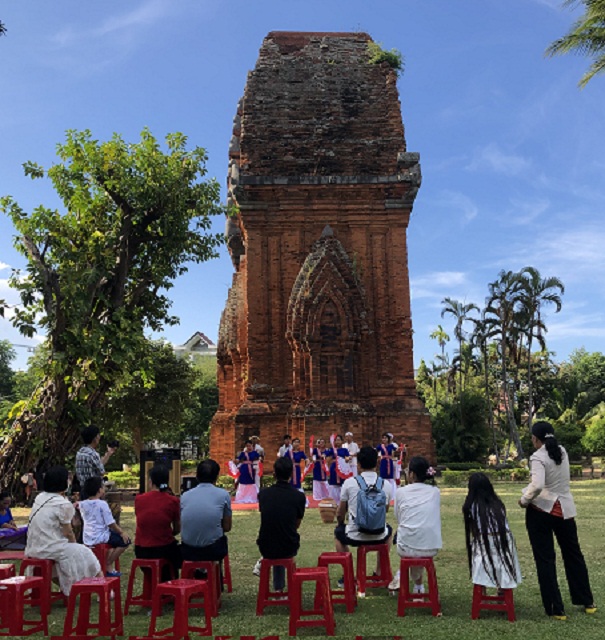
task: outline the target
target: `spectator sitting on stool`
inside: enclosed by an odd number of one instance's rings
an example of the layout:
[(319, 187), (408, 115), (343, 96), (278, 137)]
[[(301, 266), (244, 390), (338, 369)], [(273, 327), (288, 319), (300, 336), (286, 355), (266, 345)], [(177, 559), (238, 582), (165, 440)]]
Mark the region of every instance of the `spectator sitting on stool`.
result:
[[(356, 477), (349, 477), (342, 486), (341, 497), (337, 512), (337, 518), (338, 524), (334, 531), (335, 539), (335, 547), (337, 552), (349, 552), (349, 546), (357, 547), (365, 545), (374, 545), (389, 542), (393, 530), (387, 523), (382, 533), (372, 534), (360, 532), (355, 522), (355, 516), (357, 512), (357, 498), (360, 488)], [(378, 479), (376, 469), (378, 458), (378, 453), (373, 447), (365, 446), (360, 449), (357, 459), (359, 471), (367, 486), (375, 485)], [(389, 484), (385, 482), (381, 490), (386, 494), (386, 510), (388, 511), (391, 498)], [(345, 527), (345, 516), (349, 512), (348, 523)]]
[[(113, 565), (131, 543), (129, 535), (120, 528), (115, 521), (108, 503), (104, 500), (105, 490), (103, 478), (96, 476), (86, 480), (83, 488), (89, 497), (79, 502), (79, 508), (83, 523), (83, 541), (86, 546), (92, 547), (98, 544), (109, 544), (112, 548), (107, 557), (107, 568)], [(120, 576), (118, 571), (107, 571), (106, 576)]]
[(182, 542), (181, 549), (182, 559), (192, 561), (221, 561), (228, 553), (228, 543), (226, 534), (232, 529), (232, 514), (231, 501), (228, 491), (215, 486), (220, 470), (219, 464), (210, 458), (199, 463), (197, 470), (198, 485), (181, 496), (181, 536)]
[[(300, 537), (298, 530), (304, 516), (306, 503), (305, 495), (292, 486), (290, 482), (293, 472), (293, 463), (290, 457), (281, 457), (274, 462), (274, 474), (276, 481), (274, 485), (262, 490), (259, 494), (259, 509), (261, 517), (261, 521), (257, 544), (262, 556), (269, 559), (295, 558), (300, 545)], [(285, 586), (285, 566), (273, 566), (273, 578), (274, 590), (281, 592)]]

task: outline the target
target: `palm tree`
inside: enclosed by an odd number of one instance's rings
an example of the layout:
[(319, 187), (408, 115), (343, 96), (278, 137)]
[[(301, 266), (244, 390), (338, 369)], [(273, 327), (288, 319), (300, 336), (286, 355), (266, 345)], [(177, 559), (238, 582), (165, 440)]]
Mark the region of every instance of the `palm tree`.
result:
[(533, 267), (526, 267), (519, 272), (521, 287), (520, 300), (527, 318), (528, 360), (528, 425), (530, 429), (532, 425), (533, 409), (531, 358), (532, 343), (534, 336), (538, 341), (542, 350), (546, 348), (543, 333), (547, 331), (543, 322), (541, 313), (543, 304), (554, 304), (557, 314), (561, 309), (562, 305), (561, 296), (564, 292), (564, 286), (561, 280), (555, 277), (542, 278), (538, 270)]
[(485, 311), (482, 311), (480, 319), (473, 319), (474, 329), (471, 338), (471, 345), (479, 349), (482, 359), (482, 366), (484, 378), (484, 386), (488, 418), (488, 422), (493, 438), (493, 448), (497, 459), (497, 463), (500, 464), (499, 450), (495, 425), (489, 378), (489, 354), (488, 341), (494, 334), (494, 329), (493, 322), (485, 317)]
[[(572, 26), (569, 32), (563, 37), (552, 43), (546, 51), (547, 55), (553, 56), (559, 54), (573, 52), (589, 56), (593, 61), (589, 69), (580, 80), (579, 86), (583, 88), (594, 76), (605, 71), (605, 0), (580, 0), (585, 6), (585, 13)], [(564, 4), (570, 6), (577, 5), (579, 0), (566, 0)]]
[(509, 386), (507, 361), (508, 357), (507, 349), (511, 331), (515, 320), (515, 314), (518, 307), (520, 283), (518, 275), (510, 271), (501, 271), (498, 279), (488, 285), (490, 295), (486, 301), (485, 315), (493, 324), (494, 328), (499, 335), (501, 364), (502, 392), (510, 437), (517, 449), (518, 458), (523, 458), (523, 450), (516, 423), (514, 412), (514, 399), (511, 395)]
[[(471, 303), (466, 304), (446, 296), (442, 301), (443, 308), (441, 312), (441, 317), (445, 317), (446, 314), (450, 314), (455, 318), (456, 322), (454, 334), (459, 344), (459, 353), (462, 354), (462, 346), (466, 338), (463, 328), (464, 322), (469, 319), (469, 315), (471, 311), (479, 311), (478, 305)], [(462, 390), (463, 386), (462, 381), (463, 370), (460, 367), (460, 389)]]
[(450, 336), (446, 333), (441, 325), (438, 325), (437, 329), (431, 333), (429, 337), (437, 341), (441, 349), (441, 357), (444, 358), (445, 356), (445, 347), (447, 343), (450, 339)]

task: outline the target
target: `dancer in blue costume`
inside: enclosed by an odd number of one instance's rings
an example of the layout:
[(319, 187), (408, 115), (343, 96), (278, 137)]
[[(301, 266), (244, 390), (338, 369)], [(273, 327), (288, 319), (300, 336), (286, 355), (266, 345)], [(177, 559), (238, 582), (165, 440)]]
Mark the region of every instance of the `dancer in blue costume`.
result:
[(316, 500), (321, 500), (329, 497), (326, 468), (325, 467), (325, 442), (323, 438), (318, 438), (316, 445), (311, 452), (313, 463), (313, 498)]
[(237, 462), (239, 469), (239, 483), (234, 502), (237, 503), (247, 503), (252, 504), (258, 502), (258, 489), (255, 482), (256, 471), (254, 463), (259, 460), (260, 456), (254, 449), (254, 445), (251, 440), (247, 440), (245, 444), (245, 450), (237, 457)]
[(398, 447), (392, 443), (392, 437), (387, 433), (382, 433), (382, 443), (375, 448), (380, 456), (379, 475), (384, 481), (389, 483), (391, 487), (391, 496), (395, 495), (396, 488), (395, 473), (397, 451)]

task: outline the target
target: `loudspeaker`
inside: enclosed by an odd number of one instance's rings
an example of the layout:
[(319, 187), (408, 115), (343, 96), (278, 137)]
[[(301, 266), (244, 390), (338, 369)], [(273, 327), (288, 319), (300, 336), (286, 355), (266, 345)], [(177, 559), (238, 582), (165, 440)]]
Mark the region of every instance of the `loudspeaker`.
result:
[(140, 481), (139, 492), (143, 493), (147, 491), (147, 481), (150, 469), (156, 464), (162, 464), (168, 468), (169, 472), (169, 485), (175, 495), (180, 495), (181, 454), (180, 449), (166, 448), (167, 449), (145, 450), (140, 451)]

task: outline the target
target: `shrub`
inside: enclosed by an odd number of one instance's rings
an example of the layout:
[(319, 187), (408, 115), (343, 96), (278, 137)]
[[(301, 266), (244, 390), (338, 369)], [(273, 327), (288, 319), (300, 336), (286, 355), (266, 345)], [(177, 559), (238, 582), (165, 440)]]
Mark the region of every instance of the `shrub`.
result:
[(436, 413), (432, 418), (433, 426), (433, 435), (436, 441), (437, 457), (454, 462), (465, 462), (481, 459), (486, 455), (490, 439), (490, 435), (486, 421), (485, 399), (482, 393), (474, 391), (466, 391), (453, 401), (439, 403)]
[(139, 488), (139, 474), (132, 471), (112, 471), (107, 474), (109, 480), (115, 484), (117, 488)]
[(453, 471), (466, 471), (470, 470), (479, 471), (482, 469), (482, 465), (477, 462), (440, 462), (439, 465), (440, 467), (444, 467), (448, 470)]
[(403, 73), (404, 65), (403, 56), (397, 49), (385, 50), (380, 43), (370, 42), (368, 44), (369, 64), (380, 64), (385, 62), (397, 72), (397, 76), (399, 76)]

